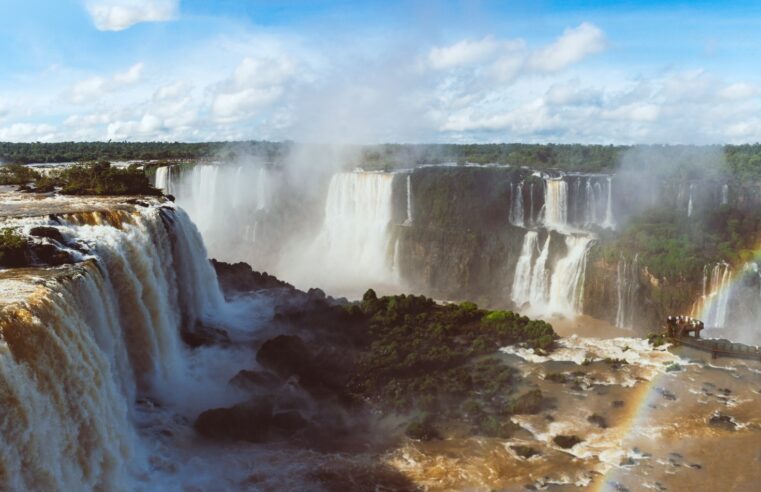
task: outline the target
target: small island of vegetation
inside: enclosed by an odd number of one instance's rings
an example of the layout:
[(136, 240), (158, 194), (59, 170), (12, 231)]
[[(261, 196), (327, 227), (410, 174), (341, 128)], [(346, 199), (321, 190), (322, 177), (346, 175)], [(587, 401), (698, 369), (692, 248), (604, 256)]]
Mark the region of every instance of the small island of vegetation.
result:
[(160, 190), (154, 188), (140, 166), (134, 164), (124, 168), (113, 167), (109, 161), (93, 161), (80, 163), (44, 174), (38, 172), (31, 168), (17, 164), (11, 164), (0, 167), (0, 185), (18, 185), (22, 191), (29, 191), (46, 193), (56, 191), (62, 194), (71, 195), (139, 195), (158, 196), (162, 194)]

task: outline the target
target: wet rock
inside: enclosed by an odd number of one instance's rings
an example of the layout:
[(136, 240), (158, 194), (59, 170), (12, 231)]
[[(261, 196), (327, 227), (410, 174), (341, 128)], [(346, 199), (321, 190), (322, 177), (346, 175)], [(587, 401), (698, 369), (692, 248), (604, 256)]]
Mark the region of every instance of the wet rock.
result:
[(536, 414), (542, 411), (545, 404), (545, 400), (540, 389), (535, 389), (527, 392), (512, 401), (509, 406), (509, 412), (513, 414)]
[(251, 390), (264, 388), (269, 389), (273, 388), (280, 384), (281, 380), (276, 376), (266, 371), (240, 370), (234, 377), (230, 379), (229, 383), (242, 389)]
[(34, 243), (31, 247), (31, 251), (38, 262), (53, 266), (57, 266), (65, 264), (74, 263), (74, 260), (68, 252), (61, 250), (53, 244), (45, 243)]
[[(248, 264), (241, 262), (233, 264), (222, 262), (212, 259), (211, 262), (217, 274), (220, 285), (226, 294), (232, 294), (258, 291), (263, 289), (286, 288), (290, 290), (295, 288), (291, 285), (282, 281), (271, 275), (254, 271)], [(313, 296), (319, 296), (315, 292)]]
[(703, 468), (701, 464), (695, 463), (689, 465), (691, 469), (692, 468), (697, 470), (701, 470)]
[(197, 323), (194, 330), (183, 329), (181, 332), (181, 338), (186, 344), (192, 348), (197, 348), (201, 346), (218, 345), (227, 345), (231, 343), (228, 332), (223, 329), (212, 327)]
[(591, 414), (587, 419), (587, 421), (603, 429), (604, 429), (608, 428), (608, 424), (606, 419), (602, 416), (597, 414)]
[(432, 419), (428, 416), (424, 416), (414, 420), (408, 424), (405, 433), (409, 438), (417, 440), (426, 441), (441, 439), (441, 436), (438, 430), (434, 427)]
[(520, 445), (511, 445), (510, 448), (519, 456), (524, 459), (528, 459), (532, 457), (540, 454), (538, 450), (530, 446)]
[(139, 206), (142, 207), (149, 207), (149, 204), (144, 201), (138, 199), (132, 198), (134, 199), (130, 199), (126, 200), (126, 203)]
[(280, 335), (272, 339), (266, 341), (259, 350), (256, 356), (257, 362), (263, 366), (273, 371), (282, 377), (286, 378), (295, 375), (299, 376), (305, 373), (310, 366), (311, 355), (309, 349), (300, 337), (292, 335)]
[(678, 399), (677, 398), (676, 395), (672, 392), (664, 388), (657, 388), (656, 391), (665, 399), (670, 401), (674, 401)]
[(572, 435), (558, 435), (553, 438), (553, 442), (560, 447), (564, 449), (569, 449), (583, 441), (578, 436)]
[(225, 408), (218, 408), (205, 411), (199, 415), (194, 424), (194, 428), (202, 435), (209, 438), (228, 440), (243, 440), (253, 442), (260, 442), (265, 440), (269, 434), (270, 427), (273, 422), (272, 407), (268, 401), (256, 401)]
[(308, 426), (308, 421), (302, 416), (300, 412), (293, 410), (288, 411), (280, 412), (273, 414), (271, 422), (272, 426), (282, 431), (286, 431), (288, 433), (292, 433)]
[(564, 384), (568, 382), (568, 378), (565, 374), (561, 373), (549, 373), (545, 376), (545, 380), (553, 382), (560, 384)]
[(708, 421), (709, 425), (733, 431), (736, 429), (737, 425), (731, 417), (717, 412), (710, 417)]
[(42, 237), (54, 240), (61, 244), (65, 244), (65, 240), (62, 234), (56, 227), (46, 226), (38, 226), (30, 229), (29, 234), (36, 237)]

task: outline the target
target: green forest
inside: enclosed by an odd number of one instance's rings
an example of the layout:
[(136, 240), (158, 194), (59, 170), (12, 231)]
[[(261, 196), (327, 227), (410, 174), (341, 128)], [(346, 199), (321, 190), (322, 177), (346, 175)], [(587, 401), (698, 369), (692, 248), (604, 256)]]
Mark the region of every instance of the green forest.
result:
[[(540, 169), (554, 169), (592, 172), (611, 171), (619, 168), (629, 155), (637, 156), (637, 152), (656, 153), (660, 160), (689, 161), (701, 161), (700, 155), (707, 155), (714, 159), (719, 168), (741, 179), (761, 179), (761, 144), (714, 146), (657, 145), (637, 146), (502, 143), (498, 144), (389, 144), (358, 147), (357, 158), (350, 164), (372, 169), (391, 169), (446, 162), (524, 166)], [(94, 142), (20, 143), (0, 142), (0, 162), (25, 164), (108, 160), (113, 161), (146, 160), (189, 160), (206, 159), (233, 160), (240, 157), (255, 156), (275, 164), (285, 161), (294, 145), (294, 142), (240, 141), (192, 143), (172, 142)], [(321, 148), (314, 145), (316, 153)]]

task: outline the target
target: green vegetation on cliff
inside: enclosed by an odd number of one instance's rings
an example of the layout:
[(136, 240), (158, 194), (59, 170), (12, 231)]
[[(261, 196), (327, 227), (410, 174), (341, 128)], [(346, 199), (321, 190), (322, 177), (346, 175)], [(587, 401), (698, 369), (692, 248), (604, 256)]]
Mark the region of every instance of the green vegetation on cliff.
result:
[(352, 391), (388, 409), (400, 412), (422, 411), (429, 415), (422, 421), (413, 423), (412, 434), (436, 434), (431, 429), (434, 423), (447, 419), (464, 420), (476, 426), (479, 432), (486, 435), (506, 437), (513, 431), (506, 416), (517, 413), (536, 413), (541, 409), (543, 398), (538, 389), (517, 397), (514, 393), (521, 381), (520, 374), (497, 355), (500, 347), (522, 342), (539, 349), (550, 349), (556, 336), (550, 324), (510, 312), (481, 310), (473, 303), (440, 305), (422, 296), (392, 296), (378, 298), (372, 290), (365, 294), (361, 305), (348, 308), (363, 319), (367, 326), (368, 342), (361, 351), (349, 385)]
[(27, 242), (25, 238), (13, 229), (9, 228), (4, 228), (0, 230), (0, 266), (7, 267), (11, 267), (24, 266), (26, 259)]
[[(498, 144), (416, 144), (412, 145), (388, 144), (358, 147), (356, 160), (349, 164), (372, 169), (390, 169), (449, 162), (486, 164), (490, 163), (546, 169), (594, 172), (616, 170), (626, 156), (639, 151), (659, 153), (667, 161), (675, 161), (686, 155), (706, 154), (717, 160), (720, 168), (740, 180), (761, 179), (761, 144), (714, 146), (657, 145), (649, 146), (623, 146), (603, 145), (502, 143)], [(227, 142), (182, 143), (178, 142), (96, 142), (22, 143), (0, 142), (0, 163), (67, 162), (105, 160), (188, 160), (207, 159), (234, 160), (243, 156), (255, 156), (271, 163), (283, 162), (295, 144), (291, 142), (241, 141)]]
[(0, 167), (0, 184), (9, 184), (25, 186), (31, 183), (35, 187), (24, 189), (42, 192), (49, 192), (59, 189), (61, 194), (81, 195), (161, 195), (161, 191), (154, 188), (143, 170), (138, 165), (132, 165), (126, 168), (113, 167), (108, 161), (96, 161), (82, 163), (64, 168), (47, 174), (42, 175), (27, 167), (20, 165), (11, 165)]
[(143, 171), (137, 166), (131, 166), (127, 168), (120, 168), (112, 167), (108, 161), (96, 161), (77, 165), (66, 168), (53, 178), (62, 188), (60, 193), (75, 195), (161, 195), (161, 191), (153, 188)]
[(0, 166), (0, 185), (24, 185), (34, 181), (40, 178), (39, 174), (31, 168), (18, 164), (9, 164), (7, 165)]

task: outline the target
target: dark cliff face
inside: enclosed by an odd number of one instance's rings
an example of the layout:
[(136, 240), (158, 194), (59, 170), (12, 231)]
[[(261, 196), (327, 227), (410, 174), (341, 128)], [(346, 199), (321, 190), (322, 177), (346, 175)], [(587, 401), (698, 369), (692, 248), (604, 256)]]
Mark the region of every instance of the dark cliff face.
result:
[[(516, 266), (527, 229), (510, 224), (510, 211), (517, 185), (524, 182), (523, 198), (524, 222), (529, 223), (537, 220), (543, 203), (543, 180), (532, 176), (528, 170), (499, 168), (440, 167), (418, 169), (410, 176), (412, 193), (412, 222), (407, 224), (407, 189), (406, 176), (394, 182), (394, 221), (391, 244), (395, 246), (399, 269), (403, 281), (415, 292), (422, 292), (437, 298), (457, 300), (470, 299), (489, 307), (513, 308), (510, 295)], [(556, 232), (557, 237), (552, 240), (547, 264), (550, 268), (566, 251), (565, 243)], [(539, 242), (543, 245), (548, 233), (545, 229), (539, 229)], [(535, 181), (533, 208), (528, 186)]]

